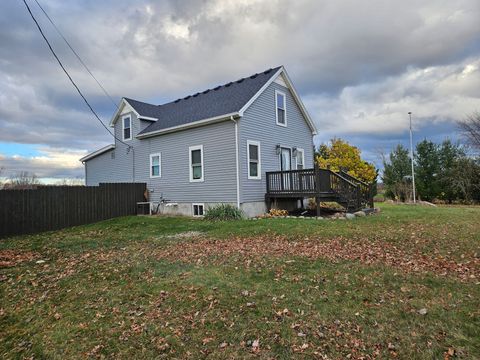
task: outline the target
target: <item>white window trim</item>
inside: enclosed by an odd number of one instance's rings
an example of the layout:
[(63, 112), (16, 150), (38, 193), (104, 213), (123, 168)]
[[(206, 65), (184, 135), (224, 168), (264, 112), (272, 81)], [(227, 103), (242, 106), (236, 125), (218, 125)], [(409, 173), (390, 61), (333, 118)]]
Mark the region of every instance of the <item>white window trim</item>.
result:
[[(130, 114), (122, 116), (122, 137), (123, 141), (128, 141), (132, 139), (132, 122), (132, 118)], [(124, 137), (125, 133), (125, 123), (124, 119), (126, 118), (129, 118), (130, 120), (130, 136), (131, 137), (127, 138)]]
[[(276, 123), (278, 126), (287, 127), (287, 116), (286, 99), (286, 95), (284, 92), (277, 90), (275, 90), (275, 109)], [(277, 94), (281, 94), (283, 96), (284, 102), (284, 113), (285, 123), (283, 124), (278, 122), (278, 109)]]
[[(204, 154), (203, 145), (198, 145), (194, 146), (190, 146), (189, 149), (189, 181), (192, 182), (204, 182)], [(192, 158), (192, 151), (194, 150), (201, 150), (201, 162), (202, 174), (200, 179), (193, 179)]]
[(303, 169), (305, 169), (305, 152), (303, 148), (297, 148), (297, 156), (295, 158), (296, 164), (296, 168), (298, 171), (298, 152), (301, 152), (302, 154), (302, 161)]
[[(248, 179), (253, 180), (261, 180), (261, 149), (260, 142), (251, 140), (247, 140), (247, 169)], [(251, 176), (250, 173), (250, 152), (249, 145), (253, 145), (257, 146), (258, 150), (258, 175), (256, 176)]]
[[(192, 203), (192, 216), (195, 217), (204, 217), (205, 213), (205, 207), (204, 203)], [(194, 207), (197, 206), (202, 206), (203, 208), (203, 215), (195, 215), (194, 211)]]
[[(152, 153), (154, 154), (150, 154), (150, 166), (149, 170), (150, 174), (150, 178), (161, 178), (162, 172), (162, 160), (161, 153)], [(152, 172), (153, 160), (152, 162), (154, 156), (158, 156), (159, 158), (159, 175), (153, 175)]]

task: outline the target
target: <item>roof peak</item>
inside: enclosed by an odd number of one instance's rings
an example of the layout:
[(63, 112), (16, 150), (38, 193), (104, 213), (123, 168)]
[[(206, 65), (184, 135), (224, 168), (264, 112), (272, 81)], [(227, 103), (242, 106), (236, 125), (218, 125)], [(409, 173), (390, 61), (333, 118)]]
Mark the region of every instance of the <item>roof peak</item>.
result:
[(281, 65), (276, 67), (267, 69), (259, 73), (256, 73), (252, 75), (241, 78), (235, 81), (231, 81), (226, 83), (222, 85), (218, 85), (212, 88), (207, 89), (203, 91), (198, 92), (192, 95), (188, 95), (184, 97), (181, 97), (173, 101), (161, 104), (155, 106), (162, 106), (171, 103), (178, 103), (184, 100), (188, 100), (199, 95), (206, 94), (212, 91), (217, 91), (223, 88), (227, 87), (227, 88), (233, 85), (242, 83), (245, 80), (250, 79), (254, 79), (258, 76), (264, 74), (262, 75), (267, 75), (275, 71), (275, 72), (284, 66)]

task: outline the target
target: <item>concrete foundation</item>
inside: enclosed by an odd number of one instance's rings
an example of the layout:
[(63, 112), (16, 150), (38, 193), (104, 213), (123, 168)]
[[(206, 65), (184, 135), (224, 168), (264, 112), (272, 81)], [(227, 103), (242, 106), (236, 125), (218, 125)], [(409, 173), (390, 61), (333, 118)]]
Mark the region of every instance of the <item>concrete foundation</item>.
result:
[[(205, 213), (209, 207), (221, 204), (222, 203), (202, 203), (198, 202), (192, 203), (176, 203), (161, 204), (158, 208), (158, 214), (163, 215), (193, 216), (193, 204), (203, 204)], [(240, 207), (246, 217), (254, 217), (267, 213), (267, 207), (265, 201), (259, 201), (257, 202), (250, 202), (242, 203)], [(297, 210), (300, 206), (300, 201), (293, 199), (277, 199), (272, 202), (272, 208), (277, 209), (284, 209), (290, 211)], [(151, 203), (152, 212), (157, 209), (158, 203)], [(237, 205), (234, 203), (227, 203), (233, 206)]]
[[(169, 215), (176, 216), (174, 215), (185, 216), (194, 216), (193, 211), (193, 204), (204, 204), (204, 212), (206, 212), (208, 208), (221, 204), (219, 203), (204, 203), (200, 202), (188, 203), (179, 203), (171, 202), (173, 203), (161, 204), (158, 209), (158, 214), (163, 215)], [(152, 211), (155, 211), (159, 203), (152, 203), (151, 208), (152, 206)], [(228, 203), (234, 206), (237, 205), (233, 203)]]
[(265, 213), (267, 210), (265, 202), (261, 201), (263, 202), (250, 202), (242, 203), (240, 207), (244, 213), (246, 217), (253, 217), (258, 216)]

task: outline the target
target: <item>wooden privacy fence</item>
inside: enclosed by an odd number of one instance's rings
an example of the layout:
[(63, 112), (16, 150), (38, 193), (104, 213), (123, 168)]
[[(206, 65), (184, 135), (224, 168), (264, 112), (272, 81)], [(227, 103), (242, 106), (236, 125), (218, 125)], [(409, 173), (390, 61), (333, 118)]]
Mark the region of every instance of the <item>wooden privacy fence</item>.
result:
[(98, 186), (47, 186), (29, 190), (0, 190), (0, 237), (21, 234), (25, 234), (58, 229), (95, 222), (116, 217), (136, 214), (136, 203), (145, 201), (144, 195), (146, 188), (146, 183), (103, 183)]

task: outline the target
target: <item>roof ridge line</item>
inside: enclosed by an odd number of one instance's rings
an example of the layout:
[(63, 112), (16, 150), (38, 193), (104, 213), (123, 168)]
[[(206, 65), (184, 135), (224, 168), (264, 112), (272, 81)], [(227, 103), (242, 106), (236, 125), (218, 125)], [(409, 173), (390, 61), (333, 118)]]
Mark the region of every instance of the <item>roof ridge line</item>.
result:
[(234, 81), (230, 81), (222, 85), (218, 85), (212, 88), (209, 88), (203, 91), (198, 91), (197, 93), (186, 95), (188, 96), (178, 98), (178, 99), (168, 102), (162, 104), (154, 105), (157, 106), (163, 106), (172, 103), (177, 103), (183, 100), (188, 100), (193, 97), (197, 97), (199, 95), (206, 94), (211, 91), (217, 91), (221, 89), (223, 87), (228, 87), (236, 83), (240, 83), (247, 79), (253, 79), (262, 74), (267, 75), (275, 69), (283, 67), (281, 66), (283, 65), (267, 69), (258, 73), (253, 74), (239, 79)]
[(197, 93), (186, 95), (188, 96), (178, 98), (178, 99), (163, 103), (164, 104), (154, 104), (139, 100), (137, 100), (132, 98), (122, 97), (127, 100), (131, 100), (139, 102), (152, 106), (158, 107), (173, 103), (177, 103), (183, 100), (187, 100), (193, 97), (197, 97), (199, 95), (206, 94), (211, 91), (217, 91), (223, 87), (228, 87), (236, 83), (240, 83), (247, 79), (255, 79), (259, 75), (263, 75), (261, 74), (267, 75), (274, 70), (283, 67), (283, 65), (279, 65), (281, 66), (272, 67), (261, 72), (246, 76), (237, 80), (228, 82), (222, 85), (218, 85), (212, 88), (207, 89), (202, 91), (198, 91)]

